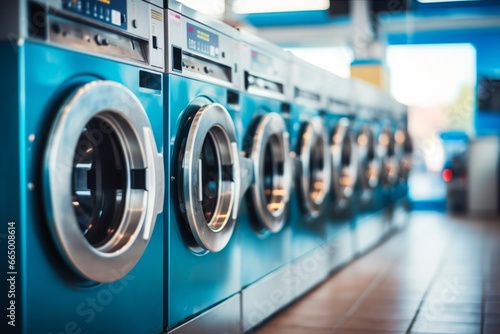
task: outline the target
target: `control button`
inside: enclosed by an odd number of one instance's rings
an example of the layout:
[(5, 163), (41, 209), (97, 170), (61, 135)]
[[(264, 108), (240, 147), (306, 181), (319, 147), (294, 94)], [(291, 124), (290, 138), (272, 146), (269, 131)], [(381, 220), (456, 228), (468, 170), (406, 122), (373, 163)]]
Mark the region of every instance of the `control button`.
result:
[(108, 39), (101, 35), (97, 34), (96, 36), (95, 34), (95, 38), (96, 44), (97, 44), (101, 46), (106, 46), (110, 44)]
[(222, 52), (221, 54), (222, 58), (225, 58), (225, 52)]
[(122, 24), (126, 23), (126, 15), (122, 13), (121, 16), (121, 22)]
[(133, 18), (132, 23), (133, 28), (137, 29), (138, 28), (138, 24), (136, 19), (134, 19)]
[(206, 66), (204, 67), (204, 71), (207, 75), (208, 74), (211, 72), (209, 68)]

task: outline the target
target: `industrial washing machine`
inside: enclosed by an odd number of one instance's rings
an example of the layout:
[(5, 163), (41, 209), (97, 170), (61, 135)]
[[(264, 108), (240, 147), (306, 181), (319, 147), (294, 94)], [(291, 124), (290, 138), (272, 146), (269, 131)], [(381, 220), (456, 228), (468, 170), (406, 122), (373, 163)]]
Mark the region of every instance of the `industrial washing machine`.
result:
[(286, 283), (289, 263), (291, 259), (291, 226), (287, 222), (293, 178), (293, 161), (290, 155), (290, 140), (286, 122), (290, 121), (289, 86), (289, 53), (274, 45), (242, 31), (240, 35), (240, 73), (242, 89), (240, 119), (237, 129), (241, 136), (241, 148), (247, 158), (252, 159), (254, 166), (254, 180), (239, 213), (237, 230), (239, 235), (238, 239), (241, 246), (241, 266), (243, 331), (247, 331), (278, 310), (290, 301), (290, 287)]
[(331, 164), (331, 197), (329, 218), (325, 228), (327, 247), (330, 258), (329, 270), (333, 270), (352, 259), (354, 255), (354, 241), (351, 227), (355, 213), (354, 192), (358, 175), (358, 169), (357, 148), (352, 127), (353, 123), (352, 104), (352, 86), (349, 80), (341, 78), (333, 74), (325, 75), (324, 90), (325, 99), (324, 120), (329, 136)]
[(10, 251), (8, 279), (2, 279), (2, 309), (10, 308), (10, 324), (3, 320), (1, 332), (44, 333), (76, 332), (91, 333), (157, 333), (162, 330), (163, 250), (163, 200), (164, 196), (163, 131), (163, 92), (161, 82), (163, 67), (163, 22), (161, 8), (143, 1), (117, 0), (111, 2), (89, 1), (81, 8), (81, 2), (57, 1), (11, 1), (5, 4), (0, 15), (0, 65), (3, 76), (0, 82), (3, 109), (0, 139), (5, 145), (0, 157), (1, 171), (2, 233), (9, 235), (9, 243), (1, 243), (2, 255)]
[(355, 191), (355, 202), (356, 214), (353, 225), (354, 233), (354, 243), (356, 253), (362, 253), (377, 244), (390, 229), (390, 212), (385, 210), (387, 198), (382, 180), (385, 176), (384, 163), (387, 155), (390, 138), (388, 130), (384, 125), (385, 121), (384, 110), (382, 106), (384, 102), (384, 96), (376, 87), (359, 80), (353, 80), (355, 117), (353, 128), (356, 133), (356, 137), (358, 156), (358, 185)]
[(290, 274), (287, 280), (290, 284), (292, 291), (292, 296), (298, 297), (327, 277), (329, 270), (329, 255), (325, 245), (325, 231), (330, 201), (331, 175), (331, 164), (329, 138), (320, 113), (324, 106), (323, 85), (323, 72), (316, 67), (296, 57), (292, 57), (293, 70), (291, 82), (293, 86), (292, 94), (290, 132), (293, 154), (295, 158), (295, 188), (292, 192), (291, 204), (290, 223), (292, 230), (292, 255), (293, 261)]
[(240, 294), (241, 274), (241, 251), (235, 228), (241, 199), (252, 180), (253, 173), (251, 161), (240, 155), (235, 124), (240, 108), (237, 65), (238, 49), (237, 30), (192, 10), (175, 1), (169, 1), (165, 12), (167, 44), (166, 71), (163, 84), (167, 88), (165, 123), (166, 166), (168, 178), (166, 187), (169, 200), (165, 202), (168, 213), (168, 224), (165, 232), (165, 323), (167, 331), (175, 333), (237, 333), (241, 330)]

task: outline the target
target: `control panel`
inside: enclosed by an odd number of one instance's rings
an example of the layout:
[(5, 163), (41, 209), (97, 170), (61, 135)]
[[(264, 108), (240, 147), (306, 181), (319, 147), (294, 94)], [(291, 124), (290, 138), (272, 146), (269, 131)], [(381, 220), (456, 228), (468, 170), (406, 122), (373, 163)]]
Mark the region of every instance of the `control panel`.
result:
[(289, 100), (290, 90), (290, 74), (289, 53), (266, 41), (242, 31), (240, 31), (240, 38), (245, 41), (240, 43), (240, 61), (242, 72), (242, 85), (246, 92), (250, 94), (269, 97), (281, 100)]
[(274, 75), (273, 74), (273, 58), (264, 54), (253, 49), (251, 49), (250, 52), (251, 58), (250, 56), (251, 62), (251, 70), (262, 74), (266, 74), (270, 76)]
[(239, 84), (239, 80), (235, 80), (237, 77), (238, 43), (236, 38), (237, 30), (220, 22), (184, 7), (180, 12), (171, 10), (166, 11), (168, 16), (166, 27), (168, 49), (167, 56), (167, 71), (173, 74), (203, 79), (234, 88)]
[(164, 71), (165, 52), (164, 25), (163, 9), (143, 0), (55, 0), (47, 1), (31, 0), (27, 2), (26, 14), (28, 18), (27, 30), (26, 34), (30, 38), (71, 49), (71, 50), (91, 53), (100, 56), (108, 56), (118, 61), (128, 62), (158, 70)]
[(296, 103), (309, 106), (315, 108), (324, 108), (325, 105), (324, 100), (324, 74), (319, 68), (307, 62), (296, 57), (293, 57), (293, 70), (292, 81), (294, 89), (294, 99)]
[(214, 59), (218, 59), (220, 55), (219, 42), (219, 37), (216, 33), (212, 33), (193, 24), (187, 23), (187, 43), (188, 49), (201, 53)]
[(74, 13), (80, 14), (92, 19), (124, 29), (127, 29), (127, 0), (63, 0), (63, 8)]

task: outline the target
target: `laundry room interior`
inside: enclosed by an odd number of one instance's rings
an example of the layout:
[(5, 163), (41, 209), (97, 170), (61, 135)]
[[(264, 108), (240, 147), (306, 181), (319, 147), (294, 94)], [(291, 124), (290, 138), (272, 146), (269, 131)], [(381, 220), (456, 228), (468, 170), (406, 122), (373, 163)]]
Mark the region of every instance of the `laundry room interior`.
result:
[(0, 8), (0, 144), (0, 285), (1, 333), (88, 334), (215, 334), (388, 334), (409, 333), (460, 334), (500, 334), (500, 0), (212, 0), (9, 0)]

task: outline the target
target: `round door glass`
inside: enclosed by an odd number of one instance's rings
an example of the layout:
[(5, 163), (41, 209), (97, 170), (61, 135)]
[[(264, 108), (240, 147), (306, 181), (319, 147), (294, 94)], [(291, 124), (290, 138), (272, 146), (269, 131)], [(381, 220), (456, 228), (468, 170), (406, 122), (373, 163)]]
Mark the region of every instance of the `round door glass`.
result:
[(275, 212), (281, 210), (286, 203), (283, 202), (283, 188), (281, 182), (277, 179), (283, 178), (284, 169), (283, 162), (275, 158), (278, 156), (282, 156), (283, 152), (276, 152), (276, 150), (282, 149), (280, 142), (281, 142), (277, 135), (271, 135), (266, 143), (263, 164), (263, 175), (262, 175), (265, 199), (268, 208), (270, 212)]
[(196, 254), (203, 254), (207, 252), (219, 252), (225, 247), (231, 238), (237, 213), (237, 201), (240, 189), (239, 164), (234, 124), (228, 112), (222, 105), (215, 103), (201, 104), (209, 101), (200, 97), (187, 108), (197, 109), (194, 114), (189, 116), (183, 126), (187, 136), (178, 136), (182, 139), (179, 153), (183, 157), (178, 170), (178, 188), (179, 193), (175, 196), (180, 200), (179, 206), (186, 209), (180, 211), (189, 230), (184, 236), (187, 244)]
[(79, 227), (87, 240), (93, 247), (98, 248), (106, 244), (116, 232), (123, 215), (127, 182), (124, 152), (117, 136), (111, 125), (105, 120), (95, 116), (85, 126), (78, 140), (73, 161), (72, 178), (72, 200)]
[(309, 167), (310, 165), (309, 174), (310, 184), (309, 195), (312, 201), (316, 203), (321, 200), (324, 193), (324, 189), (325, 185), (323, 178), (324, 168), (324, 160), (325, 144), (322, 138), (318, 137), (312, 146), (310, 155), (309, 159)]
[(199, 158), (202, 166), (201, 172), (202, 176), (201, 185), (203, 193), (202, 194), (202, 209), (207, 222), (211, 221), (217, 206), (218, 199), (219, 183), (220, 174), (219, 171), (220, 168), (215, 143), (211, 135), (209, 133), (204, 141)]
[(339, 181), (340, 185), (345, 188), (344, 193), (346, 190), (345, 189), (350, 189), (343, 195), (350, 196), (351, 192), (351, 188), (354, 184), (354, 179), (355, 175), (350, 172), (351, 167), (353, 163), (352, 160), (352, 149), (353, 151), (351, 140), (347, 136), (343, 142), (341, 156), (341, 166), (342, 170), (341, 177)]

